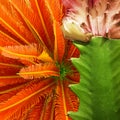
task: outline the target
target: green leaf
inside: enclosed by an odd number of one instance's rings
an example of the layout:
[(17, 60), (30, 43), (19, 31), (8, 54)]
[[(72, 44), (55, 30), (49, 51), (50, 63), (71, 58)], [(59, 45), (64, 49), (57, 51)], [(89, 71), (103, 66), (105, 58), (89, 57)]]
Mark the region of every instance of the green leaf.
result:
[(77, 68), (80, 74), (80, 83), (75, 85), (70, 85), (70, 87), (79, 98), (80, 99), (80, 103), (79, 110), (76, 112), (68, 112), (68, 115), (74, 120), (120, 120), (120, 40), (115, 40), (99, 37), (93, 37), (89, 43), (73, 43), (77, 46), (81, 53), (79, 58), (72, 58), (72, 62), (76, 68)]

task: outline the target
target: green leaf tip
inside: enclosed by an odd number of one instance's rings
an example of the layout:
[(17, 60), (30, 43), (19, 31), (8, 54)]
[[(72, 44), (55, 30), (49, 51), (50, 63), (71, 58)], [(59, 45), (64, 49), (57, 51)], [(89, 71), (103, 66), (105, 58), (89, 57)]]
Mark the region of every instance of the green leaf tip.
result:
[(80, 83), (75, 85), (71, 85), (69, 86), (72, 91), (78, 96), (80, 100), (80, 104), (79, 109), (77, 112), (69, 112), (68, 115), (74, 120), (120, 120), (120, 93), (119, 95), (120, 87), (120, 40), (114, 40), (101, 37), (92, 37), (90, 42), (86, 44), (80, 43), (74, 43), (78, 48), (80, 51), (80, 58), (73, 58), (71, 59), (73, 64), (78, 70), (80, 74)]

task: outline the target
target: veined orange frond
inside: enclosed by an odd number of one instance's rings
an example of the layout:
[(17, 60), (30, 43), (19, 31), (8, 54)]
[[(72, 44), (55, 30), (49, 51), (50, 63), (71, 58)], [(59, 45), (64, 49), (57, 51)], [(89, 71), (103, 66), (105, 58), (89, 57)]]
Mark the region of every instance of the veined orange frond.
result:
[[(0, 91), (0, 95), (8, 94), (9, 97), (9, 93), (12, 92), (18, 91), (24, 88), (27, 84), (27, 82), (23, 82), (23, 83), (14, 84), (12, 85), (13, 84), (9, 85), (5, 85), (7, 86), (7, 90), (5, 86), (4, 88), (4, 86), (0, 88), (1, 90)], [(5, 97), (4, 101), (6, 99)]]
[(7, 86), (8, 85), (19, 84), (24, 83), (30, 80), (28, 79), (29, 80), (24, 79), (17, 75), (15, 76), (0, 76), (0, 87)]
[(42, 63), (44, 64), (40, 63), (42, 64), (38, 64), (30, 66), (23, 68), (22, 68), (18, 74), (19, 75), (25, 79), (30, 79), (41, 78), (45, 78), (53, 76), (59, 76), (59, 71), (55, 64), (51, 63)]
[(79, 54), (78, 50), (73, 44), (69, 43), (67, 44), (69, 44), (67, 49), (68, 53), (67, 57), (66, 55), (67, 59), (70, 59), (72, 57), (79, 56)]
[[(40, 120), (53, 120), (54, 118), (54, 110), (55, 106), (54, 102), (55, 104), (54, 100), (55, 98), (53, 93), (50, 95), (49, 95), (47, 99), (46, 99), (44, 104), (42, 113), (40, 117)], [(51, 111), (51, 112), (50, 113), (50, 111)]]
[[(29, 111), (26, 111), (26, 112), (22, 117), (24, 120), (42, 120), (40, 119), (42, 111), (44, 111), (44, 107), (43, 107), (45, 104), (45, 100), (46, 102), (47, 97), (43, 98), (42, 99), (37, 105), (36, 105), (32, 107)], [(19, 120), (21, 119), (21, 118), (20, 116)], [(27, 114), (26, 115), (27, 112), (29, 113)]]
[(53, 23), (54, 31), (55, 38), (54, 49), (54, 60), (57, 61), (61, 62), (65, 53), (65, 40), (63, 36), (63, 34), (60, 28), (60, 23), (55, 20), (54, 21), (54, 25)]
[(31, 58), (35, 58), (41, 54), (43, 50), (42, 46), (38, 45), (34, 43), (35, 44), (26, 45), (22, 45), (12, 46), (0, 47), (1, 50), (3, 51), (2, 54), (3, 55), (10, 58), (19, 59), (26, 59), (27, 57), (27, 59)]
[(0, 30), (0, 36), (1, 40), (0, 38), (0, 44), (1, 46), (5, 46), (10, 45), (8, 46), (13, 45), (22, 45), (20, 43), (7, 34)]
[(38, 56), (38, 59), (42, 61), (43, 62), (54, 62), (54, 61), (50, 55), (48, 54), (46, 50), (42, 50), (44, 51)]
[(46, 5), (48, 8), (51, 14), (53, 21), (55, 20), (59, 22), (61, 22), (62, 18), (64, 14), (63, 13), (63, 5), (62, 5), (60, 0), (51, 0), (53, 1), (49, 0), (45, 0)]
[[(26, 109), (28, 111), (29, 109), (35, 105), (40, 102), (40, 98), (41, 98), (47, 94), (49, 94), (52, 90), (51, 88), (56, 84), (54, 84), (55, 82), (51, 80), (47, 80), (43, 82), (42, 81), (40, 82), (37, 81), (37, 85), (36, 82), (32, 82), (25, 87), (17, 94), (9, 99), (5, 102), (2, 102), (0, 105), (0, 119), (2, 120), (3, 118), (3, 120), (7, 119), (11, 119), (11, 120), (16, 118), (16, 119), (23, 115), (24, 113), (25, 112), (21, 113)], [(11, 112), (9, 110), (10, 108)]]
[(61, 3), (61, 1), (57, 1), (55, 0), (51, 1), (49, 0), (45, 0), (45, 3), (51, 15), (51, 17), (53, 21), (53, 30), (55, 38), (54, 45), (54, 57), (55, 61), (57, 61), (61, 62), (63, 58), (63, 56), (65, 52), (65, 40), (64, 40), (62, 32), (60, 26), (61, 26), (61, 22), (60, 21), (62, 20), (63, 14), (63, 7)]
[[(0, 17), (0, 23), (2, 27), (3, 27), (11, 33), (14, 34), (18, 39), (19, 37), (19, 41), (25, 44), (30, 44), (30, 40), (31, 42), (34, 38), (29, 30), (24, 26), (23, 22), (21, 22), (21, 17), (19, 15), (9, 2), (5, 0), (6, 1), (0, 0), (0, 11), (2, 11), (4, 12), (1, 12)], [(30, 39), (29, 40), (29, 41), (26, 40)]]
[[(71, 120), (67, 115), (67, 111), (71, 110), (71, 109), (75, 111), (76, 111), (78, 106), (76, 100), (77, 97), (71, 92), (67, 86), (68, 86), (69, 82), (67, 80), (65, 81), (58, 81), (56, 89), (56, 93), (55, 106), (55, 120)], [(68, 92), (69, 90), (69, 94)]]
[(48, 46), (44, 48), (48, 49), (48, 47), (50, 51), (52, 50), (53, 52), (53, 46), (52, 42), (54, 39), (53, 34), (53, 30), (51, 16), (45, 5), (44, 0), (39, 0), (41, 1), (35, 0), (31, 0), (30, 3), (32, 3), (28, 5), (28, 4), (29, 3), (24, 0), (20, 0), (18, 1), (14, 0), (10, 0), (10, 2), (17, 11), (21, 16), (24, 22), (25, 22), (29, 29), (33, 34), (33, 35), (38, 42), (44, 44), (44, 46)]

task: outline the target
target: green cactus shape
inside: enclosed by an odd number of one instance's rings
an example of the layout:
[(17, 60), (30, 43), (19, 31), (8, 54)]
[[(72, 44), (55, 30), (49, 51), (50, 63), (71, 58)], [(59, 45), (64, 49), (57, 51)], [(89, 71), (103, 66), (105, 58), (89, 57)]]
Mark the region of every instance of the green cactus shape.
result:
[(74, 120), (120, 120), (120, 40), (114, 40), (106, 38), (100, 37), (94, 37), (92, 38), (91, 38), (90, 42), (86, 43), (79, 42), (79, 43), (76, 42), (74, 43), (81, 53), (79, 58), (72, 58), (72, 62), (79, 72), (80, 74), (80, 82), (79, 84), (71, 85), (69, 86), (73, 92), (77, 95), (80, 101), (79, 110), (76, 112), (68, 112), (68, 115)]

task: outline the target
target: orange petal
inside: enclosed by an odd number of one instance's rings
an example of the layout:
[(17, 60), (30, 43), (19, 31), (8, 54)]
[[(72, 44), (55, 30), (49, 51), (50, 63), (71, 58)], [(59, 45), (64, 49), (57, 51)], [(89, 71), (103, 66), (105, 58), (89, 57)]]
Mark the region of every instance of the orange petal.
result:
[(0, 30), (0, 46), (4, 46), (13, 45), (20, 45), (20, 43), (10, 36), (4, 32)]
[(72, 57), (78, 57), (80, 53), (78, 49), (71, 43), (70, 44), (67, 49), (67, 57), (65, 58), (70, 59)]
[(51, 17), (49, 12), (47, 8), (46, 7), (44, 0), (42, 0), (38, 2), (38, 0), (33, 0), (29, 1), (29, 4), (24, 0), (15, 1), (17, 0), (11, 0), (10, 2), (13, 6), (19, 13), (29, 29), (33, 34), (37, 41), (38, 42), (43, 44), (41, 45), (44, 45), (47, 50), (47, 47), (50, 51), (54, 49), (53, 48), (52, 42), (54, 38), (53, 35), (53, 31)]
[(1, 10), (0, 18), (0, 22), (1, 26), (2, 26), (7, 30), (18, 38), (19, 42), (28, 44), (31, 42), (33, 42), (33, 40), (35, 40), (32, 34), (25, 25), (23, 20), (22, 20), (20, 15), (19, 14), (12, 5), (9, 0), (4, 0), (6, 1), (0, 0), (0, 12)]
[[(8, 94), (8, 96), (11, 94), (14, 94), (15, 91), (16, 94), (16, 90), (18, 92), (19, 91), (27, 85), (27, 80), (25, 83), (23, 80), (23, 83), (20, 83), (8, 85), (0, 87), (0, 95), (3, 95), (1, 96), (0, 97), (1, 97), (5, 95), (7, 98), (7, 99), (5, 98), (3, 98), (3, 102), (4, 100), (5, 102), (8, 98), (6, 94)], [(13, 92), (13, 93), (12, 93), (12, 92)]]
[[(70, 84), (72, 84), (68, 81), (66, 81), (65, 83), (64, 81), (64, 86), (65, 98), (67, 102), (66, 103), (67, 108), (67, 112), (70, 111), (74, 111), (74, 112), (78, 110), (79, 102), (79, 101), (76, 95), (70, 90), (69, 85)], [(77, 80), (77, 82), (78, 82), (78, 81)]]
[(16, 84), (16, 85), (19, 84), (27, 82), (27, 80), (20, 77), (21, 76), (15, 75), (13, 76), (0, 76), (0, 87), (11, 85)]
[(38, 59), (42, 61), (43, 62), (54, 62), (52, 58), (51, 58), (47, 52), (48, 51), (43, 50), (43, 51), (40, 55), (39, 57), (38, 55)]
[(45, 78), (55, 76), (59, 76), (59, 72), (58, 69), (55, 64), (51, 63), (44, 63), (42, 64), (38, 64), (23, 68), (22, 68), (18, 74), (25, 79), (29, 79), (40, 78)]
[[(53, 52), (53, 47), (54, 47), (53, 43), (54, 39), (53, 26), (52, 27), (53, 22), (51, 18), (52, 18), (52, 16), (48, 8), (47, 9), (46, 1), (44, 0), (39, 0), (41, 1), (35, 0), (35, 10), (37, 8), (36, 12), (37, 10), (39, 17), (39, 18), (41, 21), (42, 25), (46, 38), (46, 40), (44, 36), (43, 39), (45, 43), (49, 50)], [(34, 6), (34, 2), (32, 1), (30, 2), (33, 3)], [(39, 34), (44, 34), (42, 32)]]
[(68, 80), (72, 83), (70, 84), (75, 84), (76, 83), (77, 84), (80, 80), (80, 74), (77, 72), (72, 73), (71, 75), (67, 76), (67, 79), (70, 79)]
[(58, 84), (56, 90), (56, 97), (57, 95), (55, 102), (55, 107), (56, 105), (55, 110), (55, 120), (68, 120), (68, 116), (66, 116), (67, 114), (67, 108), (66, 103), (65, 94), (63, 86), (63, 81), (58, 81)]
[(46, 80), (43, 82), (44, 81), (40, 82), (31, 82), (31, 84), (30, 84), (25, 87), (14, 96), (10, 98), (6, 101), (1, 103), (0, 106), (0, 118), (1, 120), (10, 119), (8, 120), (16, 119), (23, 115), (25, 111), (29, 109), (29, 111), (32, 107), (33, 106), (40, 102), (40, 98), (45, 97), (45, 94), (47, 94), (51, 93), (53, 86), (54, 88), (55, 82), (52, 80)]
[(12, 65), (8, 66), (10, 65), (3, 65), (3, 63), (1, 63), (0, 68), (0, 78), (7, 78), (9, 76), (14, 76), (20, 69), (20, 67), (12, 67)]
[[(0, 90), (0, 103), (6, 101), (13, 96), (16, 95), (17, 92), (20, 91), (17, 89), (17, 90), (14, 90), (14, 92), (12, 91), (5, 93), (7, 90), (2, 91)], [(1, 94), (1, 92), (3, 93)], [(8, 91), (9, 91), (9, 90)], [(5, 92), (4, 91), (5, 91)], [(4, 93), (4, 94), (3, 94)]]
[(38, 46), (37, 44), (33, 43), (34, 44), (26, 45), (22, 45), (12, 46), (0, 47), (0, 48), (2, 51), (2, 55), (3, 55), (10, 58), (19, 59), (24, 59), (35, 58), (41, 54), (43, 49), (42, 46)]
[[(41, 99), (43, 100), (39, 100), (41, 101), (36, 105), (31, 108), (31, 110), (26, 111), (26, 112), (23, 117), (21, 116), (20, 115), (20, 119), (23, 118), (25, 120), (25, 119), (28, 120), (40, 120), (41, 114), (43, 110), (44, 112), (43, 107), (44, 109), (43, 105), (44, 106), (46, 101), (44, 100), (46, 99)], [(42, 120), (43, 120), (43, 119), (42, 118)]]
[(69, 110), (72, 111), (76, 111), (78, 108), (78, 100), (76, 96), (72, 93), (68, 87), (68, 83), (65, 79), (65, 81), (58, 81), (57, 90), (56, 88), (56, 93), (55, 108), (55, 120), (70, 120), (72, 119), (68, 118), (67, 113)]
[(0, 65), (4, 66), (5, 67), (11, 67), (20, 68), (24, 66), (18, 61), (19, 60), (9, 58), (7, 57), (3, 57), (5, 56), (0, 55)]
[(57, 21), (61, 23), (62, 18), (64, 13), (63, 12), (63, 6), (61, 2), (61, 0), (51, 0), (53, 1), (49, 0), (45, 0), (46, 6), (48, 7), (50, 14), (51, 12), (52, 18), (52, 19)]
[(54, 60), (57, 61), (61, 62), (63, 58), (65, 51), (65, 40), (62, 33), (59, 22), (55, 21), (54, 20), (54, 25), (53, 23), (54, 29), (55, 40), (54, 47)]
[(51, 95), (49, 96), (48, 97), (44, 105), (43, 111), (40, 117), (41, 119), (42, 120), (54, 120), (55, 116), (54, 115), (54, 110), (55, 106), (54, 105), (54, 101), (55, 97)]

